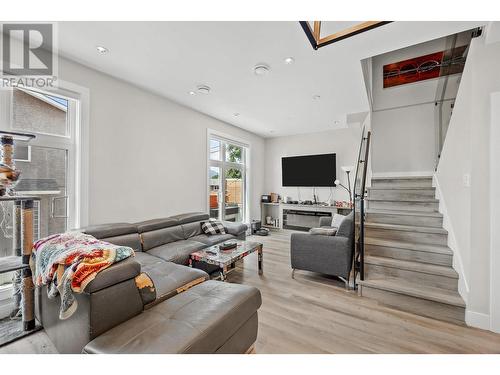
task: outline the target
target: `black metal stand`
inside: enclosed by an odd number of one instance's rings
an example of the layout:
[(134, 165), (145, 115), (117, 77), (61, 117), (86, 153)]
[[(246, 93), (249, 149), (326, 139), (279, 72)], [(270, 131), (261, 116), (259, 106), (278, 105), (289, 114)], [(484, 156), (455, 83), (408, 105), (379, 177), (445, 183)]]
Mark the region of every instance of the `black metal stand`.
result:
[[(39, 201), (38, 197), (16, 196), (0, 196), (0, 204), (3, 202), (13, 201), (15, 210), (14, 219), (14, 255), (6, 257), (0, 258), (0, 273), (15, 272), (14, 284), (14, 302), (19, 304), (16, 306), (21, 308), (22, 316), (22, 324), (18, 321), (14, 321), (9, 318), (3, 320), (0, 324), (0, 346), (6, 344), (37, 330), (42, 327), (36, 325), (35, 314), (35, 308), (34, 285), (31, 270), (29, 264), (31, 256), (34, 239), (33, 220), (34, 201)], [(19, 298), (19, 289), (20, 291), (20, 301)]]

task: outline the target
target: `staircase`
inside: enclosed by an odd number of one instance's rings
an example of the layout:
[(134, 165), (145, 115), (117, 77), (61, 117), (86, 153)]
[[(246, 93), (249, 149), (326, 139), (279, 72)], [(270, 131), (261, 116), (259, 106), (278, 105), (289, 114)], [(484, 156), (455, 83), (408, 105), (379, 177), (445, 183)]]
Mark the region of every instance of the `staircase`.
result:
[(458, 292), (458, 275), (452, 267), (453, 253), (447, 246), (447, 231), (442, 228), (443, 217), (438, 211), (439, 201), (436, 199), (431, 177), (406, 177), (402, 178), (372, 178), (372, 187), (368, 189), (368, 207), (366, 211), (365, 232), (365, 280), (359, 282), (361, 295), (376, 299), (382, 303), (401, 310), (455, 323), (464, 324), (465, 304)]

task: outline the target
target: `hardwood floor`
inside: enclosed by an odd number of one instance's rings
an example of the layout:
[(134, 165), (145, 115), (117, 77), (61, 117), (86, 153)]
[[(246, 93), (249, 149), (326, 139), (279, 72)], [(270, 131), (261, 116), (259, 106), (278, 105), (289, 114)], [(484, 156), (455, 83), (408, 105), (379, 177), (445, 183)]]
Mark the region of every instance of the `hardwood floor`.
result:
[[(448, 323), (403, 312), (386, 307), (371, 299), (360, 297), (353, 291), (346, 291), (342, 282), (333, 278), (303, 271), (296, 271), (295, 280), (291, 278), (289, 255), (289, 244), (291, 231), (274, 232), (268, 237), (249, 237), (264, 244), (264, 274), (259, 276), (257, 270), (257, 253), (251, 254), (228, 275), (228, 282), (242, 283), (257, 286), (262, 292), (263, 304), (259, 311), (259, 333), (255, 348), (257, 353), (477, 353), (500, 353), (500, 335), (486, 331)], [(54, 353), (55, 349), (48, 339), (45, 333), (42, 331), (0, 349), (0, 353)]]

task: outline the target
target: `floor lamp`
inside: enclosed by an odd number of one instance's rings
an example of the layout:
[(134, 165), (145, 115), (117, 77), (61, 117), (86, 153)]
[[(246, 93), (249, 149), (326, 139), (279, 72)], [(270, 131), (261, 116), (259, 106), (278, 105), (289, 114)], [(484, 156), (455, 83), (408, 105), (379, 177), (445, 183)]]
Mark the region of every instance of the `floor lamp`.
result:
[(341, 169), (347, 174), (348, 186), (349, 187), (342, 185), (338, 179), (334, 181), (335, 186), (340, 186), (346, 190), (349, 194), (349, 199), (350, 207), (352, 207), (352, 193), (350, 181), (350, 172), (355, 168), (352, 166), (342, 166)]

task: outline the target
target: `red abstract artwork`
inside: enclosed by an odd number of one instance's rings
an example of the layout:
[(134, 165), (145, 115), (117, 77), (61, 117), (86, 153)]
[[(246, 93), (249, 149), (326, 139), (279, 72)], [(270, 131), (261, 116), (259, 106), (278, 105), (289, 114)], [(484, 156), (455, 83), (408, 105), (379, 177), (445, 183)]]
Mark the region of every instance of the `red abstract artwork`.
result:
[(466, 46), (462, 46), (454, 49), (434, 53), (390, 64), (384, 65), (383, 70), (383, 87), (386, 88), (445, 76), (462, 72), (465, 64), (465, 56)]

